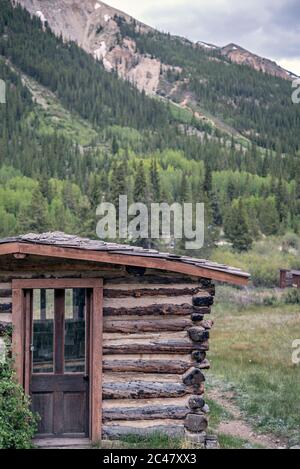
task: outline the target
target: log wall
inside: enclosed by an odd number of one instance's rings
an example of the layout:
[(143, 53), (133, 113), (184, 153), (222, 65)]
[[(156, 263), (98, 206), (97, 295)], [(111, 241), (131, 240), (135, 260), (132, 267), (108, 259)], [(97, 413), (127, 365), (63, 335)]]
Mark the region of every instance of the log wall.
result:
[(81, 267), (80, 271), (72, 269), (49, 271), (49, 264), (44, 272), (39, 266), (39, 276), (34, 268), (17, 272), (2, 271), (0, 266), (0, 324), (10, 323), (12, 306), (11, 278), (59, 277), (104, 277), (104, 295), (103, 370), (103, 438), (116, 438), (127, 433), (136, 433), (143, 434), (156, 430), (169, 434), (183, 435), (204, 434), (207, 427), (207, 407), (203, 398), (205, 377), (204, 373), (209, 367), (209, 362), (206, 356), (208, 349), (209, 332), (213, 324), (210, 315), (214, 294), (214, 287), (210, 280), (191, 278), (155, 271), (146, 271), (143, 276), (129, 274), (126, 269), (109, 267), (98, 271)]

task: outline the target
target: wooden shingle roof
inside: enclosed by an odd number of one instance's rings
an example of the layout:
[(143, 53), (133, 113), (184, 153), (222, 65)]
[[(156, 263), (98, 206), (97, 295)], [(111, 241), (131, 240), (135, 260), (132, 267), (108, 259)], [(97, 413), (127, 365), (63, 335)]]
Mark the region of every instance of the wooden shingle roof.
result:
[(19, 254), (38, 255), (48, 257), (56, 257), (97, 262), (127, 265), (177, 272), (193, 276), (205, 277), (216, 280), (242, 285), (246, 285), (250, 275), (237, 268), (215, 263), (204, 259), (193, 258), (188, 256), (179, 256), (165, 252), (133, 246), (123, 244), (119, 244), (84, 238), (59, 232), (50, 232), (41, 234), (33, 234), (33, 233), (2, 239), (0, 241), (0, 255), (11, 254)]

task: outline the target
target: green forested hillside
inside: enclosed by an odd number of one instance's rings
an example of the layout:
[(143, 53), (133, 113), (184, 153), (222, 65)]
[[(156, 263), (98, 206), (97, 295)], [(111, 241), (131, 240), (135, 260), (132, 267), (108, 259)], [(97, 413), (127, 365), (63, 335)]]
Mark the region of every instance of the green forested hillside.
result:
[(128, 36), (134, 38), (141, 53), (150, 55), (161, 59), (164, 63), (181, 68), (181, 72), (175, 71), (176, 79), (184, 79), (183, 89), (191, 91), (194, 95), (196, 101), (201, 103), (201, 107), (209, 111), (212, 115), (221, 117), (224, 121), (259, 145), (270, 148), (278, 149), (283, 152), (297, 152), (300, 147), (300, 138), (298, 130), (300, 125), (300, 108), (292, 103), (291, 97), (292, 91), (290, 82), (257, 71), (247, 66), (242, 66), (232, 63), (217, 50), (209, 49), (204, 49), (180, 38), (154, 31), (147, 33), (140, 33), (135, 23), (127, 24), (122, 17), (118, 17), (118, 23), (124, 36)]
[[(104, 69), (102, 65), (73, 44), (66, 44), (48, 30), (44, 31), (41, 23), (19, 7), (13, 8), (8, 0), (0, 0), (0, 77), (7, 83), (7, 104), (0, 107), (0, 237), (30, 230), (58, 229), (95, 237), (96, 218), (95, 213), (97, 205), (103, 200), (115, 202), (119, 194), (128, 193), (129, 200), (162, 201), (190, 201), (206, 203), (206, 221), (209, 232), (208, 241), (217, 240), (223, 227), (229, 241), (240, 225), (247, 228), (249, 240), (300, 228), (300, 176), (298, 148), (299, 135), (292, 129), (298, 122), (298, 111), (292, 109), (286, 118), (277, 106), (280, 100), (282, 107), (286, 84), (279, 80), (270, 78), (246, 68), (222, 62), (211, 62), (204, 53), (189, 48), (184, 60), (194, 62), (196, 55), (203, 72), (215, 77), (215, 88), (197, 91), (211, 111), (224, 113), (222, 117), (235, 120), (234, 125), (241, 130), (253, 126), (261, 126), (267, 137), (250, 139), (248, 146), (244, 146), (215, 129), (201, 123), (188, 113), (181, 113), (169, 105), (146, 96)], [(160, 38), (138, 37), (140, 47), (154, 54), (165, 54), (164, 59), (176, 65), (186, 50), (182, 42), (163, 36), (166, 41), (163, 48)], [(24, 83), (24, 73), (38, 86), (43, 86), (55, 94), (62, 110), (59, 125), (44, 116), (52, 111), (47, 96), (44, 110), (36, 103)], [(226, 87), (226, 96), (242, 94), (240, 79), (251, 94), (265, 100), (266, 106), (260, 104), (252, 114), (249, 106), (237, 106), (235, 114), (220, 97)], [(71, 113), (75, 128), (84, 121), (90, 137), (84, 143), (67, 131), (68, 123), (64, 124), (64, 114)], [(277, 85), (280, 99), (275, 100), (271, 115), (266, 107), (273, 105), (262, 89)], [(236, 219), (237, 207), (242, 205), (238, 215), (244, 219), (243, 226)], [(285, 118), (291, 123), (291, 138)], [(215, 99), (218, 110), (213, 108), (214, 96), (221, 99)], [(276, 120), (285, 120), (282, 126)], [(160, 48), (153, 49), (157, 42)], [(224, 77), (224, 69), (229, 71)]]

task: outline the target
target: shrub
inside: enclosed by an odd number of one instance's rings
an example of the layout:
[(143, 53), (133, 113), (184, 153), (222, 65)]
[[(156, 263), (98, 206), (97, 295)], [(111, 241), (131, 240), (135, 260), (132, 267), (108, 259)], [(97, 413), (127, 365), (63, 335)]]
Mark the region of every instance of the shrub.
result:
[(300, 289), (292, 289), (286, 294), (285, 299), (285, 303), (288, 304), (300, 304)]
[(37, 419), (30, 410), (30, 400), (24, 393), (23, 388), (17, 382), (10, 358), (6, 363), (0, 365), (0, 449), (28, 449), (32, 447), (32, 439), (37, 427)]

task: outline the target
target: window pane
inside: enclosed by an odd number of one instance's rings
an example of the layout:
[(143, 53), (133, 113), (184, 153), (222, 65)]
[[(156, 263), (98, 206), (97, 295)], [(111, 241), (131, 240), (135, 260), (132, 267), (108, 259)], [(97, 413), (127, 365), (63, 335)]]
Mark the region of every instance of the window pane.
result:
[(54, 337), (54, 290), (48, 290), (42, 289), (42, 290), (33, 290), (33, 353), (32, 357), (33, 363), (33, 373), (53, 373), (54, 369), (53, 351)]
[(85, 322), (86, 300), (86, 289), (68, 289), (65, 293), (65, 343), (64, 347), (65, 357), (65, 373), (85, 373)]

